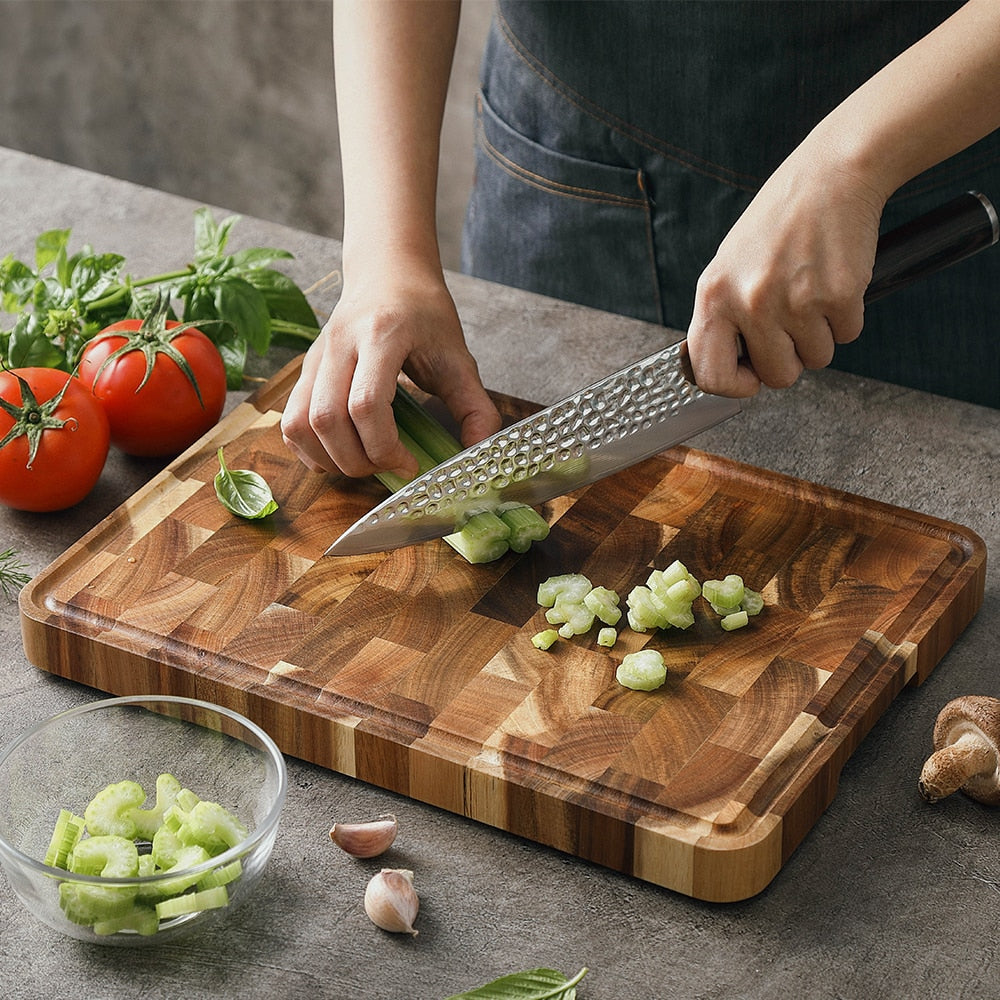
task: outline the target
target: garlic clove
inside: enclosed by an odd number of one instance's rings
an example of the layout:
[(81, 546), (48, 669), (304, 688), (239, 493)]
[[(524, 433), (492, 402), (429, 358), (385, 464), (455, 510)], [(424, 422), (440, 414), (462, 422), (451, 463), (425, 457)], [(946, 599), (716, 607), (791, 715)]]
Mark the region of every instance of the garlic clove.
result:
[(397, 836), (398, 826), (395, 816), (389, 815), (370, 822), (360, 823), (334, 823), (330, 831), (331, 840), (349, 854), (358, 858), (370, 858), (380, 855), (391, 846)]
[(365, 891), (364, 904), (366, 913), (375, 925), (384, 930), (395, 933), (408, 933), (416, 937), (418, 932), (412, 927), (419, 909), (419, 898), (413, 886), (413, 871), (400, 869), (384, 869), (370, 879)]

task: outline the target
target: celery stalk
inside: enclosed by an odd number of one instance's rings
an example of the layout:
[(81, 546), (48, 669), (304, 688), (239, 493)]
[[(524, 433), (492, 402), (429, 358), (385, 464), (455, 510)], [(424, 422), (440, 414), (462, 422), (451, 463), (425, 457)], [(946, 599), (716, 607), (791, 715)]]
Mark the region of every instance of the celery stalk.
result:
[(549, 534), (549, 525), (535, 509), (529, 506), (519, 504), (498, 511), (499, 518), (510, 528), (509, 546), (515, 553), (522, 553), (528, 551), (533, 541), (544, 540)]
[[(515, 504), (495, 512), (487, 511), (474, 515), (458, 530), (443, 539), (471, 563), (489, 562), (499, 558), (509, 550), (520, 553), (528, 551), (532, 542), (546, 537), (549, 530), (547, 522), (532, 508), (525, 505)], [(461, 445), (402, 385), (398, 385), (392, 406), (400, 441), (417, 460), (419, 474), (424, 474), (438, 464), (453, 457), (462, 450)], [(392, 472), (385, 471), (375, 474), (378, 481), (392, 492), (398, 491), (410, 481)]]
[(398, 385), (392, 405), (397, 428), (410, 436), (431, 459), (431, 465), (435, 465), (453, 457), (463, 449), (461, 445), (402, 385)]

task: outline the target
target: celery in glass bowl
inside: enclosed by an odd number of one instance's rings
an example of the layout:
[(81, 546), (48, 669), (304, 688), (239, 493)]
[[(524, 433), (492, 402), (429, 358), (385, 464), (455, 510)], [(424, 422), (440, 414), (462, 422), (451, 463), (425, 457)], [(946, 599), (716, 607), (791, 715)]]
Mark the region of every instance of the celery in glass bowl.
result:
[(227, 708), (183, 697), (150, 695), (104, 699), (65, 711), (33, 726), (0, 749), (0, 863), (13, 890), (34, 917), (64, 934), (93, 943), (140, 946), (153, 944), (222, 917), (251, 893), (272, 851), (288, 784), (284, 758), (272, 739), (256, 724)]

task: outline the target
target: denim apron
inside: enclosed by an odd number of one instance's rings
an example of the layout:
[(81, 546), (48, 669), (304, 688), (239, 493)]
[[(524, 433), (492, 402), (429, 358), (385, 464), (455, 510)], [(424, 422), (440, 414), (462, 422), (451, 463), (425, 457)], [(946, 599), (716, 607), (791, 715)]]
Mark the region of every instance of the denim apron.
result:
[[(961, 4), (932, 2), (608, 2), (499, 0), (486, 45), (476, 111), (476, 172), (463, 232), (462, 270), (485, 279), (684, 330), (690, 322), (697, 279), (723, 238), (768, 176), (824, 115), (893, 57), (938, 25)], [(833, 367), (994, 407), (1000, 406), (1000, 250), (995, 248), (867, 307), (864, 332), (856, 343), (838, 347)], [(979, 189), (1000, 204), (1000, 131), (903, 186), (887, 204), (882, 227), (893, 227), (968, 189)]]

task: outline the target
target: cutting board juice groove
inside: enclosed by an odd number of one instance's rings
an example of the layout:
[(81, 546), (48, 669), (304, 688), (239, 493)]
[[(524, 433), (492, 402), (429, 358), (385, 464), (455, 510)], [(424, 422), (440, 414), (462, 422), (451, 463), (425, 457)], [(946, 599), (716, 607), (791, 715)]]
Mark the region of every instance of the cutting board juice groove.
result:
[[(26, 653), (36, 666), (113, 694), (172, 693), (202, 698), (240, 711), (268, 730), (285, 752), (702, 900), (735, 901), (764, 890), (833, 798), (844, 762), (904, 686), (924, 680), (980, 606), (985, 582), (985, 545), (972, 531), (953, 524), (680, 447), (547, 506), (551, 535), (527, 554), (473, 568), (440, 541), (370, 556), (322, 558), (328, 543), (385, 495), (378, 485), (305, 472), (282, 445), (278, 422), (298, 369), (293, 363), (46, 569), (21, 594), (22, 631)], [(597, 647), (592, 633), (539, 652), (529, 639), (546, 622), (534, 599), (538, 582), (555, 573), (580, 572), (622, 594), (677, 557), (701, 579), (736, 571), (767, 597), (767, 608), (744, 630), (725, 634), (701, 601), (693, 628), (653, 635), (624, 630), (611, 653)], [(270, 481), (281, 510), (263, 522), (239, 521), (218, 504), (212, 484), (220, 444), (231, 468), (252, 468)], [(648, 644), (664, 652), (669, 679), (656, 693), (628, 692), (613, 681), (622, 655)], [(529, 413), (531, 405), (497, 397), (511, 419)]]

